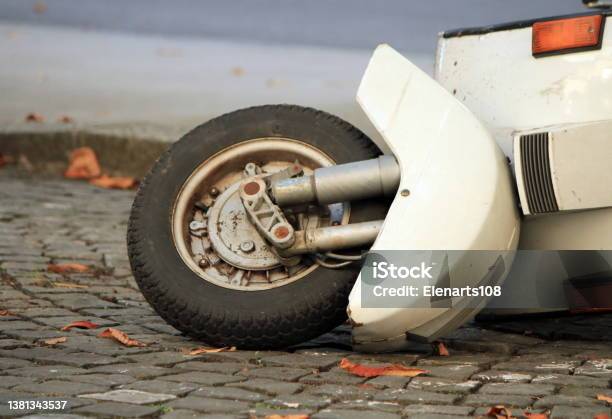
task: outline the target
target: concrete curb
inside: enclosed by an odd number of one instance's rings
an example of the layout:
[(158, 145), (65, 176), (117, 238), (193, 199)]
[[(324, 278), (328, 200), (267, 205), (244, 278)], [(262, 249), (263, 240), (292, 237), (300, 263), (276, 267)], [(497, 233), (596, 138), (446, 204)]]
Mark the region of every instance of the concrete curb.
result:
[(71, 124), (27, 123), (4, 127), (0, 132), (0, 153), (13, 158), (17, 161), (25, 156), (35, 172), (51, 175), (61, 175), (67, 166), (69, 153), (76, 148), (86, 146), (90, 147), (95, 151), (104, 172), (113, 175), (131, 176), (141, 179), (156, 160), (170, 144), (182, 136), (188, 130), (183, 128), (156, 126), (152, 124), (125, 124), (90, 126), (82, 126)]

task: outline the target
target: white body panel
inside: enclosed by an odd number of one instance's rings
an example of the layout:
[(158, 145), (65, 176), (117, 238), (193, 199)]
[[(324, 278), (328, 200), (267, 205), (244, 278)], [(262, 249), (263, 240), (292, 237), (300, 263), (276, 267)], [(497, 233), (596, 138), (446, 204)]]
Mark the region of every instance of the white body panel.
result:
[(466, 35), (439, 39), (435, 70), (435, 79), (472, 111), (488, 128), (508, 157), (512, 158), (513, 132), (560, 124), (599, 121), (612, 119), (612, 31), (606, 24), (601, 50), (534, 58), (531, 52), (532, 27), (492, 32), (479, 35)]
[[(391, 206), (382, 229), (372, 250), (457, 250), (476, 249), (499, 250), (498, 254), (508, 258), (506, 251), (516, 249), (519, 235), (519, 223), (510, 171), (505, 157), (486, 129), (467, 109), (426, 74), (387, 45), (377, 47), (363, 78), (356, 98), (399, 162), (401, 170), (400, 190), (409, 191), (408, 197), (398, 194)], [(457, 309), (425, 308), (365, 308), (361, 306), (359, 277), (350, 297), (348, 314), (356, 325), (353, 334), (355, 343), (363, 349), (375, 349), (377, 342), (385, 342), (387, 349), (401, 347), (408, 333), (428, 339), (435, 337), (450, 327), (456, 327), (475, 310), (460, 314)], [(465, 278), (465, 283), (476, 283), (489, 269), (494, 260), (469, 261), (466, 256), (450, 265)], [(512, 261), (507, 259), (505, 266), (509, 267)]]
[[(531, 26), (474, 35), (465, 35), (439, 39), (435, 70), (437, 81), (469, 108), (485, 124), (507, 156), (514, 160), (514, 138), (517, 132), (546, 131), (551, 125), (561, 129), (566, 126), (612, 120), (612, 32), (609, 21), (604, 31), (601, 49), (597, 50), (535, 58), (531, 54)], [(578, 135), (572, 138), (573, 143), (557, 144), (550, 151), (556, 162), (556, 176), (564, 178), (553, 182), (561, 202), (560, 209), (574, 210), (591, 206), (598, 207), (610, 205), (610, 166), (603, 168), (609, 160), (610, 148), (603, 138), (589, 140), (586, 136)], [(612, 250), (612, 208), (595, 210), (527, 216), (522, 222), (519, 249), (544, 250)], [(511, 305), (512, 300), (521, 295), (534, 295), (522, 287), (527, 283), (534, 283), (544, 276), (551, 280), (551, 298), (557, 298), (553, 306), (558, 307), (567, 303), (561, 290), (563, 282), (570, 278), (592, 272), (591, 255), (587, 254), (576, 256), (584, 258), (581, 269), (566, 269), (560, 257), (544, 256), (555, 260), (532, 258), (519, 254), (505, 284), (502, 297), (495, 301), (497, 306)], [(595, 167), (590, 167), (584, 148), (592, 140), (600, 150)], [(521, 176), (517, 176), (518, 188), (524, 207), (525, 199)], [(606, 260), (610, 259), (607, 252), (594, 252)], [(582, 162), (571, 161), (573, 152)], [(583, 170), (590, 172), (583, 177)]]
[[(548, 132), (548, 150), (550, 170), (555, 198), (559, 211), (577, 210), (612, 207), (612, 120), (599, 122), (574, 124), (569, 124), (536, 130), (536, 132)], [(520, 142), (521, 136), (531, 133), (521, 131), (514, 136), (514, 156), (516, 177), (522, 210), (526, 214), (530, 214), (523, 181), (523, 170), (520, 154)]]

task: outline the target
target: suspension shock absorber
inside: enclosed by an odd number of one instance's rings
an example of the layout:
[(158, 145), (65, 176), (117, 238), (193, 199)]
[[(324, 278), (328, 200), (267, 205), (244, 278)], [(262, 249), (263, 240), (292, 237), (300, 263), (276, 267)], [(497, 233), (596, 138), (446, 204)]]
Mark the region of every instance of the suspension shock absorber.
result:
[(400, 180), (400, 168), (394, 157), (386, 155), (374, 159), (338, 165), (316, 169), (312, 175), (281, 179), (271, 183), (271, 190), (274, 201), (281, 207), (308, 203), (316, 203), (320, 205), (384, 196), (392, 196), (397, 191)]

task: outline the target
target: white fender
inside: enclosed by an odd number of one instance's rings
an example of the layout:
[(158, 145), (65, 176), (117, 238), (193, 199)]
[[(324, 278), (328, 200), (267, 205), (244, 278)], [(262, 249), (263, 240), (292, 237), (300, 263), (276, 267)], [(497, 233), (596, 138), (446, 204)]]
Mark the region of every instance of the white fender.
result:
[[(488, 132), (473, 114), (435, 81), (388, 45), (380, 45), (374, 53), (363, 77), (357, 95), (358, 102), (370, 120), (383, 137), (386, 146), (395, 156), (401, 168), (401, 180), (399, 189), (372, 250), (493, 250), (484, 256), (475, 252), (453, 252), (461, 256), (449, 257), (449, 267), (454, 286), (460, 284), (477, 285), (500, 259), (503, 273), (496, 278), (497, 283), (501, 282), (509, 270), (519, 237), (519, 219), (508, 161)], [(350, 295), (348, 313), (354, 325), (353, 340), (357, 348), (364, 350), (395, 350), (407, 345), (407, 339), (432, 340), (452, 330), (476, 314), (477, 310), (466, 308), (466, 302), (453, 301), (453, 308), (424, 308), (422, 301), (413, 308), (375, 308), (361, 307), (361, 274)], [(487, 301), (483, 298), (477, 305), (481, 308)]]

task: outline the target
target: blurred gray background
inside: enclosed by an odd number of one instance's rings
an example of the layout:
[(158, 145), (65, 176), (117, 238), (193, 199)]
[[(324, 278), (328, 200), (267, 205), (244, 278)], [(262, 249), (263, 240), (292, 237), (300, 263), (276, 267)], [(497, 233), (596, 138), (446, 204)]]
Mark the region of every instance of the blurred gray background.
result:
[(0, 93), (0, 123), (21, 123), (28, 112), (37, 112), (52, 122), (66, 114), (79, 123), (145, 123), (188, 127), (219, 113), (254, 104), (289, 102), (313, 106), (337, 113), (357, 124), (365, 124), (354, 102), (354, 94), (372, 49), (379, 43), (389, 43), (426, 71), (431, 72), (438, 32), (448, 29), (586, 11), (580, 0), (446, 0), (428, 1), (406, 0), (237, 0), (215, 1), (181, 0), (0, 0)]

